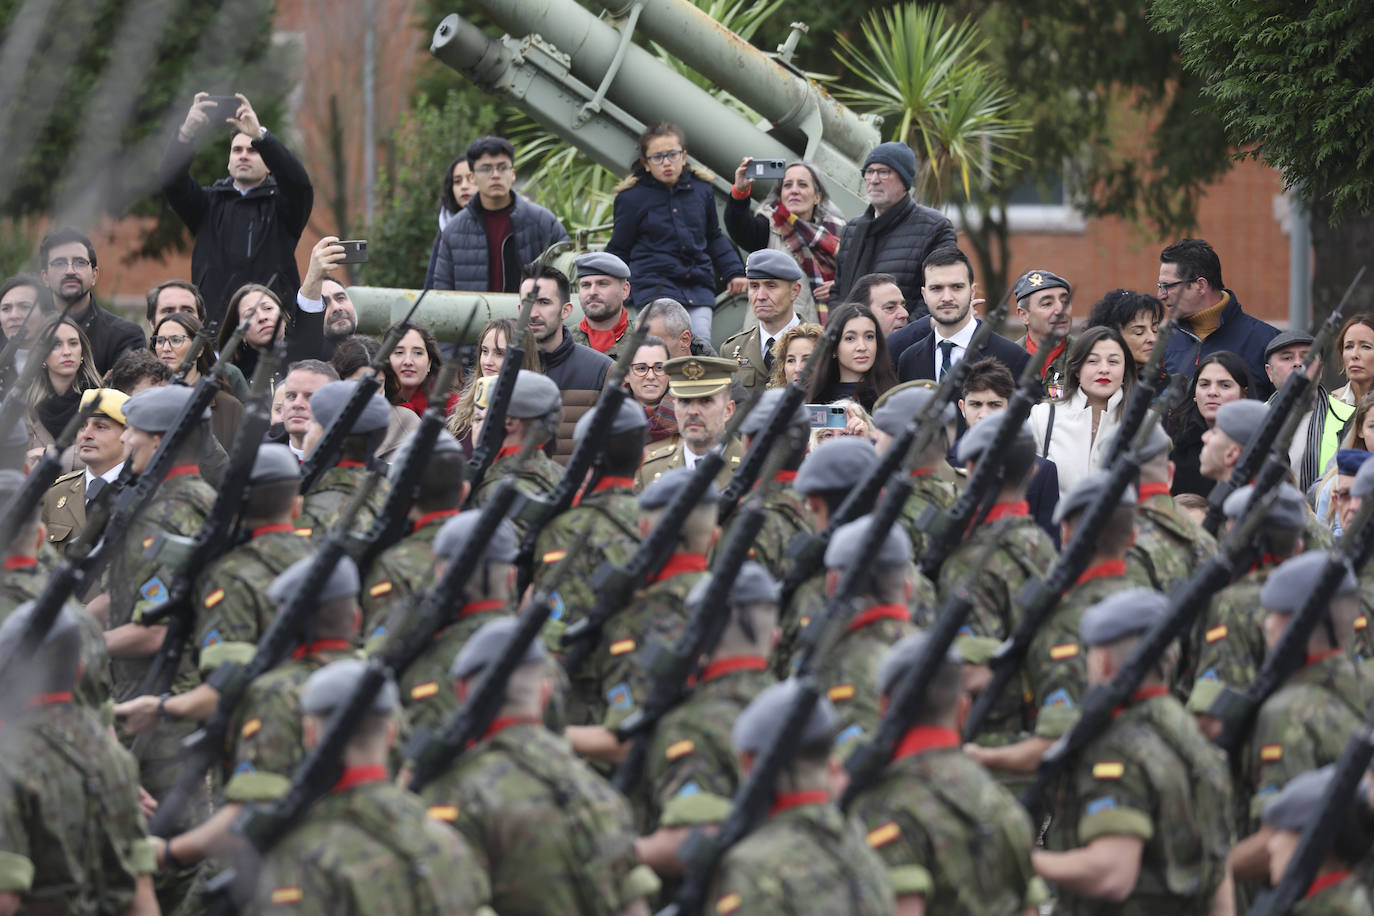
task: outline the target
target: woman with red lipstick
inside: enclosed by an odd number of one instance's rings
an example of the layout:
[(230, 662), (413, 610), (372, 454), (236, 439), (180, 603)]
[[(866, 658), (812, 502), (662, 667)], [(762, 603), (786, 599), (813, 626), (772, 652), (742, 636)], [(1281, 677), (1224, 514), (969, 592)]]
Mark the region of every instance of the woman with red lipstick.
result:
[(1212, 353), (1202, 359), (1194, 376), (1188, 398), (1166, 420), (1165, 427), (1174, 443), (1170, 458), (1175, 466), (1172, 494), (1191, 493), (1207, 496), (1215, 485), (1215, 481), (1202, 476), (1199, 465), (1203, 434), (1214, 425), (1217, 411), (1224, 403), (1253, 396), (1253, 386), (1247, 362), (1236, 353), (1224, 350)]
[(884, 335), (880, 333), (876, 318), (868, 306), (858, 303), (846, 303), (833, 313), (832, 320), (841, 328), (833, 351), (825, 356), (813, 373), (808, 393), (808, 404), (829, 403), (846, 398), (853, 399), (871, 413), (877, 398), (898, 383)]
[[(439, 373), (442, 361), (437, 342), (430, 331), (420, 326), (411, 325), (394, 348), (384, 369), (384, 393), (390, 403), (408, 408), (418, 415), (423, 413), (429, 406), (429, 386)], [(389, 336), (393, 329), (389, 329), (385, 336)]]
[[(195, 335), (203, 328), (200, 320), (192, 314), (179, 312), (167, 315), (156, 325), (148, 348), (175, 373), (191, 348)], [(243, 404), (232, 394), (227, 380), (221, 382), (211, 403), (211, 428), (214, 435), (226, 452), (232, 447), (233, 439), (243, 414)], [(185, 379), (188, 385), (194, 385), (201, 378), (210, 375), (215, 361), (213, 350), (207, 346), (201, 350), (192, 366), (188, 369)]]
[(1086, 329), (1069, 351), (1066, 393), (1059, 400), (1043, 402), (1031, 409), (1030, 422), (1040, 456), (1054, 462), (1058, 469), (1061, 498), (1088, 474), (1100, 469), (1104, 454), (1102, 446), (1118, 423), (1123, 406), (1135, 381), (1136, 367), (1130, 351), (1119, 333), (1114, 328), (1100, 326)]
[[(71, 319), (58, 317), (46, 322), (33, 339), (40, 341), (53, 333), (53, 346), (43, 361), (42, 368), (23, 395), (27, 405), (26, 420), (30, 439), (29, 454), (32, 461), (38, 459), (46, 448), (54, 444), (67, 424), (78, 411), (82, 390), (101, 387), (89, 341), (83, 329)], [(61, 472), (66, 473), (85, 467), (70, 447), (63, 455)], [(31, 352), (29, 358), (38, 358), (38, 352)]]

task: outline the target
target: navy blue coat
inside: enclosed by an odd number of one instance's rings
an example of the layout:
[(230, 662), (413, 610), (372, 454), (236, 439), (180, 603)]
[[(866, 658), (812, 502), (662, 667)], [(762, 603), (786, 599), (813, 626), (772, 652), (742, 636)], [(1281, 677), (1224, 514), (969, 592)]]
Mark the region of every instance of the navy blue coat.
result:
[(670, 189), (649, 175), (640, 176), (614, 198), (614, 229), (605, 250), (618, 256), (630, 266), (633, 305), (639, 309), (660, 296), (672, 298), (689, 307), (715, 307), (716, 290), (729, 280), (744, 275), (744, 266), (737, 252), (721, 230), (711, 184), (688, 171)]
[(1264, 350), (1269, 341), (1279, 333), (1278, 328), (1245, 313), (1234, 292), (1227, 289), (1230, 298), (1222, 313), (1220, 327), (1200, 342), (1185, 321), (1179, 323), (1178, 332), (1171, 336), (1166, 346), (1164, 361), (1170, 375), (1184, 373), (1191, 376), (1202, 358), (1214, 352), (1228, 350), (1236, 353), (1244, 359), (1249, 367), (1255, 387), (1250, 396), (1264, 401), (1274, 392), (1264, 368)]

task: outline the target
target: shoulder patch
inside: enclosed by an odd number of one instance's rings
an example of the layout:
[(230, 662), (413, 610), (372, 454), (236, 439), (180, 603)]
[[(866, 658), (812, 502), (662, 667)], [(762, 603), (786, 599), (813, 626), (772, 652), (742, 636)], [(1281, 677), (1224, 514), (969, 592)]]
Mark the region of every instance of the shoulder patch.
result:
[(250, 738), (261, 730), (262, 723), (260, 718), (254, 718), (246, 721), (241, 730), (241, 738)]
[(435, 805), (427, 808), (427, 814), (431, 819), (448, 823), (453, 823), (456, 819), (458, 815), (458, 810), (457, 806), (451, 805)]
[(225, 596), (225, 592), (223, 588), (217, 588), (206, 596), (204, 603), (204, 607), (208, 609), (215, 607), (221, 602)]
[(303, 893), (301, 888), (297, 886), (291, 886), (275, 889), (272, 893), (270, 899), (271, 904), (275, 906), (295, 904), (301, 902), (303, 898)]
[(1072, 698), (1066, 689), (1061, 688), (1054, 691), (1046, 697), (1042, 704), (1043, 707), (1062, 707), (1072, 709), (1075, 705)]
[(559, 549), (546, 552), (542, 557), (542, 563), (547, 564), (556, 563), (564, 559), (568, 551)]
[(608, 650), (612, 656), (619, 656), (634, 651), (636, 644), (634, 639), (627, 638), (611, 643)]
[(827, 693), (828, 697), (832, 702), (848, 700), (853, 698), (855, 694), (855, 687), (851, 684), (841, 684), (830, 687)]
[(1111, 796), (1107, 796), (1095, 800), (1087, 804), (1085, 808), (1085, 814), (1090, 815), (1096, 814), (1117, 807), (1117, 803), (1115, 798)]
[(166, 587), (157, 575), (140, 586), (139, 593), (143, 599), (155, 605), (159, 605), (168, 602), (170, 597)]
[(202, 648), (204, 648), (217, 644), (221, 641), (221, 637), (217, 629), (212, 629), (205, 637), (202, 643)]
[(369, 590), (370, 597), (379, 597), (387, 594), (391, 592), (393, 588), (392, 583), (388, 580), (373, 585)]
[(689, 739), (685, 739), (673, 743), (666, 748), (665, 756), (667, 760), (673, 761), (694, 752), (694, 742)]
[(309, 527), (302, 527), (294, 530), (293, 532), (297, 537), (308, 538), (313, 535), (313, 528)]
[(439, 690), (437, 682), (431, 681), (415, 685), (410, 691), (410, 695), (413, 700), (423, 700), (437, 695)]
[(874, 849), (879, 848), (891, 842), (899, 837), (901, 833), (900, 829), (895, 822), (889, 822), (868, 832), (866, 838), (868, 846)]
[(1276, 762), (1281, 760), (1283, 756), (1283, 748), (1281, 744), (1269, 744), (1261, 747), (1260, 752), (1260, 759), (1264, 762)]
[(1368, 625), (1368, 621), (1366, 615), (1360, 615), (1354, 620), (1353, 627), (1356, 631), (1366, 629)]
[(1120, 762), (1100, 762), (1093, 765), (1092, 774), (1095, 779), (1120, 779), (1124, 773), (1124, 765)]
[(606, 693), (608, 704), (611, 709), (621, 710), (630, 708), (633, 703), (631, 691), (626, 683), (620, 683), (609, 689)]
[(742, 902), (741, 894), (736, 893), (730, 893), (718, 899), (715, 906), (715, 912), (718, 914), (728, 914), (733, 913), (740, 909)]
[(1206, 630), (1205, 635), (1205, 639), (1208, 644), (1218, 641), (1227, 637), (1229, 631), (1227, 625), (1220, 625)]
[(1079, 653), (1079, 647), (1077, 643), (1067, 643), (1051, 647), (1049, 652), (1051, 659), (1058, 661), (1076, 657)]

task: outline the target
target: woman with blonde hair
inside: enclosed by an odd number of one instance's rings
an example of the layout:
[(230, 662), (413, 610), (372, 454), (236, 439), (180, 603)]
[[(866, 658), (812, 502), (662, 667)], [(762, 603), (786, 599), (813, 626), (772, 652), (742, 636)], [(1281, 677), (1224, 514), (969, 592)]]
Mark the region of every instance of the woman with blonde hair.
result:
[[(479, 336), (476, 366), (465, 383), (463, 390), (449, 416), (447, 428), (463, 445), (465, 452), (470, 452), (476, 382), (479, 378), (490, 377), (499, 374), (510, 341), (514, 336), (517, 329), (517, 322), (509, 317), (490, 320)], [(541, 371), (539, 361), (537, 344), (532, 333), (527, 329), (523, 345), (525, 357), (520, 368), (537, 372)]]
[[(34, 340), (43, 341), (52, 333), (52, 347), (43, 360), (42, 367), (24, 393), (30, 459), (37, 459), (50, 446), (54, 445), (69, 421), (78, 413), (82, 391), (100, 387), (100, 380), (94, 362), (90, 341), (82, 328), (71, 318), (60, 316), (47, 321), (35, 336)], [(62, 455), (62, 473), (69, 473), (85, 466), (69, 447)], [(30, 358), (38, 358), (38, 352), (30, 352)]]
[(820, 324), (812, 323), (802, 323), (788, 328), (774, 341), (773, 352), (773, 370), (766, 387), (783, 387), (789, 382), (798, 381), (810, 355), (823, 337), (824, 331)]

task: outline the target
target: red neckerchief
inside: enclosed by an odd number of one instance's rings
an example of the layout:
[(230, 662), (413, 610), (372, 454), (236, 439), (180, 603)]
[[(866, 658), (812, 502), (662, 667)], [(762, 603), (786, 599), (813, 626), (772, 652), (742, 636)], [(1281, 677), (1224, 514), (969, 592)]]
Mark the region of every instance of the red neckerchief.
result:
[(960, 733), (953, 729), (931, 726), (918, 726), (909, 730), (898, 745), (893, 754), (893, 761), (916, 755), (927, 750), (959, 747), (961, 743)]
[(38, 567), (38, 562), (36, 558), (30, 557), (12, 557), (5, 560), (3, 564), (3, 570), (8, 571)]
[(1335, 648), (1323, 652), (1313, 653), (1309, 653), (1306, 657), (1305, 666), (1310, 666), (1342, 654), (1343, 650), (1339, 648)]
[(1250, 568), (1247, 572), (1252, 572), (1272, 566), (1276, 566), (1285, 561), (1286, 557), (1277, 556), (1269, 554), (1263, 554)]
[(1158, 496), (1167, 496), (1170, 492), (1168, 483), (1142, 483), (1138, 489), (1138, 501), (1142, 503), (1151, 498)]
[(1351, 870), (1340, 870), (1318, 878), (1312, 882), (1305, 894), (1303, 899), (1310, 899), (1323, 891), (1327, 888), (1348, 878), (1353, 874)]
[(506, 446), (499, 449), (494, 460), (496, 460), (517, 455), (521, 452), (522, 446)]
[(662, 582), (681, 574), (692, 572), (705, 572), (708, 568), (707, 558), (704, 554), (679, 552), (672, 554), (662, 568), (650, 581), (654, 583)]
[(1007, 517), (1025, 517), (1029, 515), (1028, 500), (998, 503), (993, 506), (984, 519), (984, 523), (990, 523)]
[[(773, 482), (784, 483), (790, 483), (794, 482), (798, 473), (795, 469), (790, 471), (785, 470), (776, 472), (773, 478)], [(762, 480), (756, 480), (750, 489), (757, 489), (763, 482)]]
[(386, 781), (389, 777), (385, 765), (375, 765), (373, 766), (345, 767), (340, 778), (330, 790), (334, 793), (341, 792), (358, 785)]
[(347, 650), (353, 648), (349, 640), (318, 640), (298, 647), (291, 653), (291, 657), (298, 660), (324, 651)]
[(791, 793), (782, 793), (775, 796), (775, 801), (769, 812), (770, 817), (801, 806), (826, 803), (830, 800), (827, 792), (823, 790), (808, 791)]
[(912, 478), (917, 478), (935, 473), (930, 469), (914, 469), (908, 474)]
[(888, 619), (911, 622), (910, 610), (904, 605), (898, 604), (886, 604), (871, 607), (855, 616), (846, 627), (846, 632), (855, 632), (876, 622)]
[(179, 477), (199, 474), (199, 468), (197, 464), (174, 465), (164, 477), (164, 481), (173, 479)]
[(336, 467), (341, 468), (365, 468), (366, 464), (363, 462), (343, 460), (337, 463)]
[(295, 530), (293, 526), (289, 524), (272, 524), (253, 529), (250, 533), (250, 539), (254, 539), (260, 536), (272, 533), (285, 532), (291, 532)]
[(457, 615), (459, 619), (475, 614), (492, 610), (501, 609), (505, 607), (505, 601), (500, 599), (493, 599), (491, 600), (476, 601), (464, 604)]
[(24, 705), (28, 708), (35, 708), (73, 702), (73, 693), (69, 691), (54, 692), (36, 695), (29, 698)]
[(492, 738), (509, 727), (520, 725), (543, 725), (543, 720), (538, 717), (528, 717), (512, 716), (495, 718), (479, 740), (486, 740)]
[[(1049, 355), (1045, 361), (1041, 371), (1042, 380), (1050, 367), (1066, 348), (1067, 342), (1067, 338), (1059, 343), (1057, 347), (1051, 351)], [(1025, 349), (1028, 355), (1033, 356), (1037, 353), (1038, 347), (1027, 333), (1025, 344)]]
[(1125, 562), (1121, 560), (1109, 560), (1095, 565), (1086, 570), (1076, 581), (1076, 585), (1085, 583), (1096, 579), (1114, 576), (1124, 576), (1126, 569)]
[(624, 334), (628, 327), (628, 311), (622, 306), (620, 316), (614, 328), (608, 331), (596, 329), (591, 327), (585, 316), (578, 326), (587, 336), (590, 347), (604, 354), (614, 346)]
[(449, 509), (447, 510), (440, 510), (424, 514), (416, 520), (413, 526), (413, 531), (418, 531), (429, 524), (438, 520), (459, 514), (460, 509)]
[(719, 660), (709, 665), (701, 674), (698, 683), (705, 683), (734, 672), (743, 671), (760, 671), (767, 670), (768, 666), (767, 660), (759, 656), (739, 656)]
[[(1140, 688), (1133, 694), (1127, 706), (1133, 706), (1148, 699), (1169, 695), (1169, 687), (1162, 685)], [(1122, 714), (1127, 707), (1123, 706), (1114, 708), (1112, 714), (1114, 718)]]
[(601, 478), (593, 488), (587, 493), (580, 493), (574, 498), (573, 506), (580, 505), (583, 496), (598, 493), (612, 488), (633, 489), (634, 483), (633, 478), (608, 476)]

